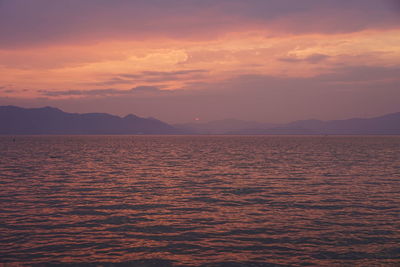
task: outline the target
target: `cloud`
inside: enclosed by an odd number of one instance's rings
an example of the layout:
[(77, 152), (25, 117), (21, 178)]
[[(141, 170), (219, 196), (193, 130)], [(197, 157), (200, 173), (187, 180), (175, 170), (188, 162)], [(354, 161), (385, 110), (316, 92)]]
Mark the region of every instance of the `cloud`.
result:
[(66, 96), (102, 96), (113, 95), (126, 94), (127, 92), (123, 90), (111, 89), (90, 89), (88, 90), (64, 90), (60, 91), (50, 90), (41, 90), (39, 91), (42, 95), (51, 97)]
[(179, 81), (183, 82), (192, 81), (197, 79), (204, 78), (204, 76), (209, 70), (197, 69), (192, 69), (190, 70), (182, 70), (165, 72), (159, 71), (143, 71), (135, 74), (123, 73), (111, 78), (101, 82), (93, 83), (97, 85), (105, 86), (110, 85), (134, 84), (141, 83), (161, 83), (173, 81)]
[(7, 86), (0, 86), (0, 92), (8, 94), (16, 94), (26, 92), (30, 90), (27, 89), (20, 88), (18, 89), (14, 88), (14, 86), (13, 85), (9, 85)]
[(326, 82), (342, 82), (348, 83), (354, 86), (360, 82), (364, 83), (379, 82), (391, 82), (395, 81), (400, 82), (400, 78), (399, 76), (400, 70), (400, 66), (385, 67), (375, 66), (342, 66), (332, 68), (329, 73), (323, 74), (318, 75), (315, 80)]
[(314, 54), (313, 54), (304, 58), (293, 57), (289, 57), (279, 58), (280, 61), (288, 62), (292, 63), (301, 62), (305, 62), (313, 64), (316, 64), (321, 62), (327, 60), (330, 56), (323, 54), (316, 53)]
[(135, 79), (123, 79), (119, 77), (114, 77), (105, 81), (93, 83), (91, 84), (98, 85), (107, 86), (116, 85), (127, 84), (131, 84), (137, 80)]
[(192, 69), (190, 70), (182, 70), (166, 72), (160, 71), (144, 71), (138, 74), (121, 74), (118, 76), (125, 78), (139, 79), (144, 80), (144, 81), (153, 79), (166, 80), (171, 80), (180, 79), (184, 77), (191, 77), (194, 75), (203, 74), (208, 72), (208, 70), (200, 69)]
[(136, 93), (140, 93), (145, 92), (145, 93), (149, 92), (154, 93), (159, 93), (161, 91), (158, 87), (150, 86), (139, 86), (134, 88), (133, 89), (132, 87), (131, 92)]
[(77, 96), (83, 97), (94, 96), (100, 97), (109, 96), (130, 95), (148, 93), (154, 94), (155, 93), (159, 93), (164, 92), (157, 87), (151, 86), (138, 86), (128, 90), (112, 89), (100, 89), (78, 90), (61, 90), (57, 91), (53, 90), (42, 90), (38, 91), (44, 96), (51, 97), (62, 97), (66, 96), (70, 97)]
[(277, 33), (338, 33), (359, 31), (367, 29), (398, 28), (399, 22), (398, 9), (393, 8), (393, 0), (354, 0), (348, 1), (326, 0), (304, 0), (300, 1), (286, 0), (250, 0), (246, 1), (236, 0), (171, 0), (167, 1), (155, 0), (138, 0), (134, 1), (120, 0), (115, 1), (99, 0), (87, 0), (83, 1), (73, 0), (65, 1), (43, 0), (28, 1), (22, 0), (3, 0), (0, 12), (0, 37), (2, 41), (0, 46), (9, 48), (21, 46), (29, 46), (47, 43), (58, 43), (97, 42), (101, 40), (134, 40), (167, 38), (174, 39), (214, 39), (223, 34), (257, 29)]

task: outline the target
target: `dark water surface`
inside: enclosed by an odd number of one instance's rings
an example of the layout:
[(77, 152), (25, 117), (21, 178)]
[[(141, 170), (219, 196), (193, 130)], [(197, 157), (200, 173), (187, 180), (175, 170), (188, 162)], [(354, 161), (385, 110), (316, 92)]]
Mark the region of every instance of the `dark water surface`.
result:
[(60, 263), (97, 265), (115, 263), (136, 266), (386, 266), (400, 266), (400, 137), (366, 137), (204, 136), (56, 136), (21, 137), (14, 142), (12, 137), (0, 137), (0, 263), (40, 264)]

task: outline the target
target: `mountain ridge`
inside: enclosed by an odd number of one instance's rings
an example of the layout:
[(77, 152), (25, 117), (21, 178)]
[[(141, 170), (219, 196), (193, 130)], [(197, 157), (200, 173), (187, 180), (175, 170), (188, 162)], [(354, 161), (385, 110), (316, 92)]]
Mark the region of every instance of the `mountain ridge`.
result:
[(76, 113), (68, 113), (56, 108), (51, 107), (35, 108), (24, 108), (13, 106), (0, 106), (0, 134), (4, 135), (37, 134), (107, 134), (174, 134), (181, 133), (178, 129), (168, 124), (153, 118), (149, 119), (143, 118), (130, 114), (124, 117), (120, 117), (105, 113), (86, 113), (82, 114)]
[[(272, 135), (276, 134), (281, 135), (290, 135), (294, 134), (307, 135), (357, 135), (400, 135), (400, 112), (397, 112), (371, 118), (354, 118), (339, 120), (319, 120), (315, 119), (301, 120), (280, 124), (273, 124), (241, 121), (242, 127), (228, 129), (217, 125), (221, 121), (225, 122), (228, 120), (222, 120), (203, 123), (176, 124), (175, 127), (187, 130), (195, 131), (198, 134), (207, 134), (211, 133), (218, 134), (227, 134), (238, 135), (242, 134), (247, 135)], [(246, 123), (252, 123), (251, 127), (245, 127)], [(210, 124), (214, 126), (214, 128), (210, 128)]]
[(171, 125), (154, 118), (144, 118), (131, 114), (121, 117), (105, 113), (69, 113), (53, 107), (31, 108), (25, 108), (14, 106), (0, 106), (0, 135), (31, 135), (40, 134), (69, 135), (88, 134), (98, 135), (102, 134), (106, 135), (141, 134), (194, 134), (259, 135), (400, 135), (400, 112), (392, 113), (371, 118), (354, 118), (342, 120), (301, 120), (283, 124), (271, 124), (233, 119), (229, 119), (200, 123), (192, 123)]

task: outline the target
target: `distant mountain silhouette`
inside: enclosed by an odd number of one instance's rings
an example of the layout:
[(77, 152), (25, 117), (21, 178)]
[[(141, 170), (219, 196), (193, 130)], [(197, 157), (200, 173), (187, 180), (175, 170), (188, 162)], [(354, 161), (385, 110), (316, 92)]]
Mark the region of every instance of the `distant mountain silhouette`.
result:
[(230, 132), (239, 131), (244, 129), (249, 130), (266, 129), (274, 127), (279, 124), (273, 124), (261, 123), (253, 121), (248, 121), (233, 119), (225, 119), (223, 120), (219, 120), (207, 122), (198, 122), (179, 124), (173, 125), (176, 127), (183, 130), (190, 132), (201, 134), (225, 134)]
[(303, 120), (268, 128), (250, 129), (244, 129), (230, 132), (225, 134), (297, 134), (314, 135), (312, 134), (325, 135), (334, 134), (341, 135), (400, 135), (400, 112), (373, 118), (357, 118), (342, 120), (323, 121), (319, 120)]
[(104, 113), (89, 113), (85, 114), (67, 113), (53, 107), (35, 108), (30, 109), (13, 106), (0, 106), (0, 135), (18, 135), (23, 134), (27, 135), (42, 134), (106, 134), (221, 134), (246, 134), (250, 135), (273, 134), (280, 134), (327, 135), (331, 134), (352, 135), (400, 135), (400, 112), (373, 118), (358, 118), (343, 120), (322, 121), (318, 120), (307, 120), (297, 121), (285, 124), (269, 124), (231, 119), (200, 123), (179, 124), (172, 126), (153, 118), (142, 118), (131, 114), (124, 117), (120, 117)]
[(400, 134), (400, 113), (394, 113), (383, 116), (372, 118), (358, 118), (343, 120), (322, 121), (320, 120), (307, 120), (297, 121), (285, 124), (266, 124), (255, 122), (232, 120), (226, 120), (214, 121), (206, 123), (192, 123), (175, 125), (175, 127), (200, 134), (245, 134), (249, 135), (266, 134), (289, 135), (293, 134), (312, 135), (327, 135), (331, 134), (344, 135), (396, 135)]
[(103, 113), (93, 113), (83, 114), (67, 113), (53, 107), (35, 108), (26, 109), (14, 106), (0, 106), (0, 134), (4, 135), (33, 134), (172, 134), (181, 133), (176, 128), (158, 120), (151, 118), (141, 118), (134, 115), (129, 115), (123, 118)]

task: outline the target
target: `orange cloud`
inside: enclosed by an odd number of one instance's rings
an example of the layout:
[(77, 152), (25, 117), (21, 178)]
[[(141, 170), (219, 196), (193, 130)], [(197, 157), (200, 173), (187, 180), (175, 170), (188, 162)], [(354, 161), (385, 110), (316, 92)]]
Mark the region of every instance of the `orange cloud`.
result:
[[(265, 36), (264, 32), (250, 31), (229, 34), (225, 37), (207, 41), (182, 41), (160, 38), (155, 42), (144, 41), (126, 42), (107, 41), (93, 45), (54, 46), (37, 48), (24, 48), (8, 50), (0, 50), (0, 70), (3, 74), (0, 78), (0, 86), (13, 85), (15, 89), (14, 96), (27, 95), (27, 88), (32, 96), (37, 95), (39, 90), (84, 90), (93, 86), (103, 89), (115, 86), (123, 91), (136, 86), (155, 86), (166, 89), (188, 89), (192, 83), (221, 81), (240, 75), (248, 74), (269, 75), (280, 77), (311, 77), (328, 72), (337, 65), (348, 66), (356, 65), (375, 66), (392, 66), (400, 64), (400, 30), (374, 31), (340, 34), (308, 34), (271, 37)], [(120, 74), (132, 75), (128, 80), (126, 76)], [(192, 70), (204, 70), (196, 73)]]
[[(143, 0), (135, 1), (80, 1), (74, 0), (63, 2), (48, 0), (27, 1), (19, 0), (2, 0), (0, 6), (0, 86), (6, 89), (0, 90), (0, 96), (15, 97), (42, 97), (44, 92), (55, 92), (44, 96), (56, 98), (72, 96), (61, 92), (98, 92), (112, 92), (107, 90), (125, 91), (142, 86), (155, 87), (164, 90), (194, 90), (203, 84), (217, 84), (245, 75), (264, 75), (281, 78), (308, 78), (330, 73), (338, 67), (364, 66), (387, 67), (400, 65), (400, 28), (397, 5), (392, 0), (360, 0), (341, 2), (334, 0), (307, 0), (301, 1), (283, 0), (256, 0), (242, 1), (238, 0), (170, 1)], [(81, 93), (74, 97), (88, 95)]]

